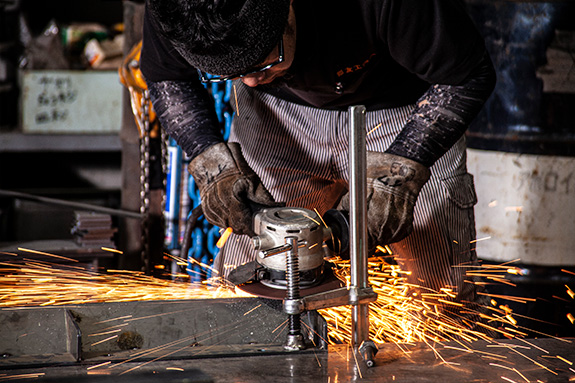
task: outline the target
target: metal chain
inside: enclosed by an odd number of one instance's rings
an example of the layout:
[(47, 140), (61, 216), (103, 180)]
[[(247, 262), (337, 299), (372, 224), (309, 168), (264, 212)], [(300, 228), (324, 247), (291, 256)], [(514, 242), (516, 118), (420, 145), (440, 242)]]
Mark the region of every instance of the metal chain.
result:
[[(169, 138), (167, 134), (164, 130), (160, 128), (161, 136), (161, 158), (162, 180), (162, 184), (161, 207), (161, 211), (164, 212), (166, 211), (167, 183), (167, 177), (169, 157), (168, 150), (168, 142)], [(165, 226), (166, 228), (165, 219), (165, 214), (162, 214), (162, 225), (165, 233)]]
[(141, 257), (143, 264), (143, 271), (147, 273), (150, 269), (149, 252), (149, 235), (150, 213), (150, 131), (149, 106), (149, 94), (148, 90), (144, 90), (141, 100), (141, 104), (140, 125), (142, 129), (141, 133), (140, 142), (140, 212), (143, 216), (141, 223), (141, 232), (142, 250)]

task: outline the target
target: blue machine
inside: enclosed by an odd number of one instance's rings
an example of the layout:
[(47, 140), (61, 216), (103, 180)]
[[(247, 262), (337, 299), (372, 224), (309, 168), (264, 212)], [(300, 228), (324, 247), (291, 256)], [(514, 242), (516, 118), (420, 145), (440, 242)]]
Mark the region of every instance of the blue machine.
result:
[[(222, 233), (222, 229), (214, 226), (206, 221), (201, 210), (201, 202), (199, 190), (187, 169), (188, 159), (174, 140), (170, 139), (168, 146), (168, 164), (166, 184), (165, 226), (165, 249), (187, 260), (186, 272), (190, 277), (191, 283), (199, 283), (212, 277), (212, 266), (220, 249), (216, 245)], [(222, 132), (225, 142), (229, 138), (233, 116), (233, 112), (229, 104), (233, 88), (231, 80), (206, 86), (213, 99), (217, 117), (222, 127)]]

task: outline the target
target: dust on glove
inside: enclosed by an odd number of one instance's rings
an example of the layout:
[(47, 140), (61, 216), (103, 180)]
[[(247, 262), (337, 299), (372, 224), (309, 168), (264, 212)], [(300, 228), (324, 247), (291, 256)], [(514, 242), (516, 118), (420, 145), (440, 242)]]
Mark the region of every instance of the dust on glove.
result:
[(192, 160), (187, 168), (193, 177), (199, 189), (203, 211), (206, 218), (211, 224), (223, 228), (231, 227), (236, 234), (246, 234), (254, 237), (253, 224), (253, 216), (256, 210), (266, 207), (284, 206), (284, 203), (276, 203), (259, 178), (249, 166), (242, 155), (240, 145), (236, 143), (219, 143), (210, 147)]
[[(425, 166), (415, 161), (399, 156), (387, 153), (375, 152), (368, 152), (366, 164), (367, 170), (367, 227), (370, 251), (374, 250), (375, 246), (395, 243), (407, 237), (413, 230), (413, 219), (414, 209), (420, 190), (430, 177), (430, 170)], [(349, 211), (349, 192), (342, 199), (338, 207), (341, 210)]]

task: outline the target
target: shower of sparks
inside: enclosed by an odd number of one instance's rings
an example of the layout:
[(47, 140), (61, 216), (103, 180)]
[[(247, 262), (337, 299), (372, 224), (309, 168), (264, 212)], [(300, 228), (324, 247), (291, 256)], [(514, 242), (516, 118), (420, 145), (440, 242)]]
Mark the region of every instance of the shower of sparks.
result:
[(96, 272), (74, 266), (58, 265), (52, 263), (34, 260), (26, 260), (22, 263), (0, 262), (0, 307), (64, 305), (106, 302), (120, 302), (154, 300), (177, 300), (237, 297), (249, 295), (240, 291), (233, 291), (228, 288), (207, 286), (207, 284), (194, 284), (184, 281), (161, 279), (146, 275), (142, 272), (123, 270), (109, 270), (105, 273)]
[(56, 258), (70, 262), (78, 262), (78, 260), (53, 254), (34, 250), (19, 247), (18, 250), (21, 251), (30, 253), (35, 254)]
[[(497, 300), (506, 300), (521, 303), (536, 301), (530, 298), (480, 293), (487, 298), (484, 307), (474, 307), (466, 302), (461, 303), (452, 301), (456, 296), (451, 288), (443, 288), (438, 291), (433, 291), (408, 282), (409, 272), (402, 270), (398, 265), (390, 264), (382, 257), (371, 257), (368, 263), (368, 271), (370, 284), (378, 295), (377, 301), (370, 305), (370, 339), (377, 343), (385, 343), (392, 342), (398, 345), (416, 342), (423, 342), (427, 343), (447, 341), (469, 342), (482, 339), (492, 341), (494, 336), (515, 339), (527, 336), (517, 325), (515, 315), (507, 305), (500, 304)], [(329, 340), (333, 343), (350, 343), (352, 338), (351, 309), (348, 305), (319, 311), (329, 324)], [(479, 277), (492, 283), (510, 283), (505, 279), (509, 275), (520, 275), (524, 273), (523, 269), (511, 265), (512, 261), (500, 265), (460, 266), (466, 269), (467, 282), (481, 284)], [(350, 261), (336, 261), (338, 277), (350, 284)], [(572, 314), (567, 315), (572, 324), (575, 320)]]
[[(482, 339), (486, 340), (490, 339), (482, 330), (488, 330), (501, 333), (509, 337), (514, 337), (509, 331), (501, 330), (502, 325), (514, 326), (515, 322), (511, 315), (502, 307), (493, 305), (487, 308), (493, 314), (487, 315), (481, 310), (469, 308), (465, 304), (452, 301), (456, 296), (451, 288), (444, 288), (439, 291), (431, 291), (408, 282), (408, 273), (396, 265), (389, 264), (382, 258), (373, 257), (369, 259), (369, 280), (378, 297), (377, 301), (370, 305), (370, 338), (377, 343), (392, 342), (396, 344), (418, 342), (432, 342), (452, 340), (461, 340), (470, 341)], [(350, 343), (352, 333), (350, 307), (344, 306), (320, 310), (330, 325), (329, 337), (331, 341), (338, 343)], [(338, 276), (349, 282), (350, 276), (349, 261), (342, 261), (338, 263)], [(510, 266), (505, 266), (500, 270), (490, 270), (489, 277), (503, 278)], [(478, 270), (469, 269), (468, 276), (477, 276)]]
[[(370, 305), (371, 338), (377, 343), (391, 343), (432, 342), (459, 339), (470, 341), (489, 338), (482, 330), (488, 330), (512, 339), (523, 334), (515, 328), (517, 323), (512, 312), (507, 306), (498, 304), (498, 298), (525, 303), (531, 299), (485, 294), (491, 303), (482, 310), (472, 309), (461, 303), (452, 301), (456, 294), (448, 287), (433, 292), (407, 282), (408, 273), (398, 266), (387, 263), (382, 257), (371, 257), (369, 261), (369, 280), (378, 297), (377, 301)], [(175, 300), (221, 298), (249, 296), (245, 293), (213, 282), (193, 284), (186, 280), (174, 280), (154, 278), (141, 272), (125, 270), (109, 270), (105, 273), (94, 272), (75, 266), (60, 265), (34, 260), (26, 260), (22, 263), (0, 262), (0, 307), (37, 306), (154, 300)], [(349, 305), (333, 308), (321, 310), (329, 325), (329, 340), (334, 343), (351, 343), (351, 318)], [(504, 282), (507, 274), (521, 274), (521, 269), (505, 264), (498, 266), (469, 266), (466, 272), (470, 278), (480, 277), (497, 282)], [(335, 261), (335, 269), (338, 276), (349, 284), (350, 266), (348, 261)], [(183, 264), (183, 259), (166, 254), (167, 258)], [(573, 315), (568, 314), (569, 321), (574, 322)], [(567, 285), (567, 292), (573, 292)]]
[[(534, 365), (556, 375), (550, 368), (517, 350), (521, 348), (547, 352), (526, 341), (524, 346), (500, 344), (492, 335), (520, 340), (527, 335), (524, 328), (518, 327), (512, 310), (498, 301), (503, 300), (525, 303), (533, 300), (528, 298), (488, 294), (484, 294), (485, 306), (479, 307), (463, 302), (455, 302), (456, 293), (450, 286), (434, 291), (408, 282), (410, 272), (402, 270), (399, 265), (388, 263), (389, 257), (371, 257), (368, 262), (369, 282), (379, 298), (369, 306), (370, 339), (377, 343), (392, 343), (408, 355), (408, 346), (417, 342), (425, 343), (445, 365), (458, 365), (443, 358), (437, 342), (454, 341), (462, 347), (445, 346), (444, 349), (460, 350), (465, 353), (475, 353), (487, 360), (496, 361), (492, 365), (501, 367), (506, 357), (498, 354), (474, 350), (470, 341), (485, 340), (492, 343), (492, 347), (511, 351), (521, 356)], [(177, 300), (246, 297), (250, 295), (213, 280), (203, 283), (191, 284), (186, 274), (177, 274), (168, 279), (161, 279), (146, 275), (142, 272), (110, 269), (105, 272), (90, 271), (79, 266), (59, 264), (18, 257), (18, 262), (0, 262), (0, 307), (47, 306), (111, 302)], [(328, 323), (328, 344), (350, 344), (352, 337), (351, 306), (343, 306), (319, 310)], [(521, 275), (523, 270), (507, 262), (500, 265), (461, 265), (466, 271), (467, 283), (506, 283), (507, 275)], [(336, 275), (349, 286), (350, 280), (350, 261), (332, 260)], [(116, 340), (117, 325), (102, 330), (88, 336), (106, 336), (91, 345)], [(156, 350), (145, 350), (146, 353), (168, 352), (153, 359), (158, 360), (178, 351), (166, 349), (191, 341), (184, 339)], [(182, 266), (187, 263), (184, 259), (165, 253), (164, 259)], [(98, 323), (118, 321), (128, 322), (142, 319), (125, 316), (104, 321)], [(506, 368), (508, 373), (515, 373), (521, 382), (527, 379), (516, 368)], [(570, 366), (572, 362), (560, 356), (552, 357)], [(287, 321), (277, 327), (278, 337), (287, 325)], [(379, 247), (381, 253), (391, 255), (389, 247)], [(567, 294), (574, 299), (573, 289), (566, 285)], [(89, 373), (97, 373), (100, 366), (93, 366)], [(502, 376), (503, 381), (516, 382), (510, 378)], [(575, 320), (572, 314), (567, 315), (572, 324)], [(245, 313), (250, 315), (258, 306)]]
[(45, 375), (45, 373), (27, 373), (29, 374), (8, 375), (0, 375), (0, 382), (5, 381), (10, 381), (26, 379), (36, 379)]

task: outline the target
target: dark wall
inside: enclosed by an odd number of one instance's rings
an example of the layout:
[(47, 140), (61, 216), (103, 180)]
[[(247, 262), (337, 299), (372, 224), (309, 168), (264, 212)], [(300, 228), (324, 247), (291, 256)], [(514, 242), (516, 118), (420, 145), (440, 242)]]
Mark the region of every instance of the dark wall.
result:
[[(552, 60), (548, 60), (549, 52), (564, 52), (572, 57), (575, 52), (575, 1), (539, 1), (481, 0), (467, 0), (469, 12), (483, 36), (497, 71), (498, 80), (495, 90), (475, 122), (468, 131), (468, 143), (470, 148), (529, 154), (575, 156), (575, 105), (575, 85), (573, 72), (562, 69), (570, 62), (557, 61), (556, 54)], [(571, 85), (572, 89), (554, 89), (553, 84), (564, 82)], [(545, 88), (544, 80), (548, 82)]]
[(98, 22), (107, 25), (111, 25), (122, 22), (123, 18), (123, 5), (121, 0), (67, 0), (49, 1), (23, 0), (21, 3), (21, 8), (30, 24), (31, 29), (36, 33), (40, 33), (45, 25), (53, 18), (59, 23), (82, 22)]

